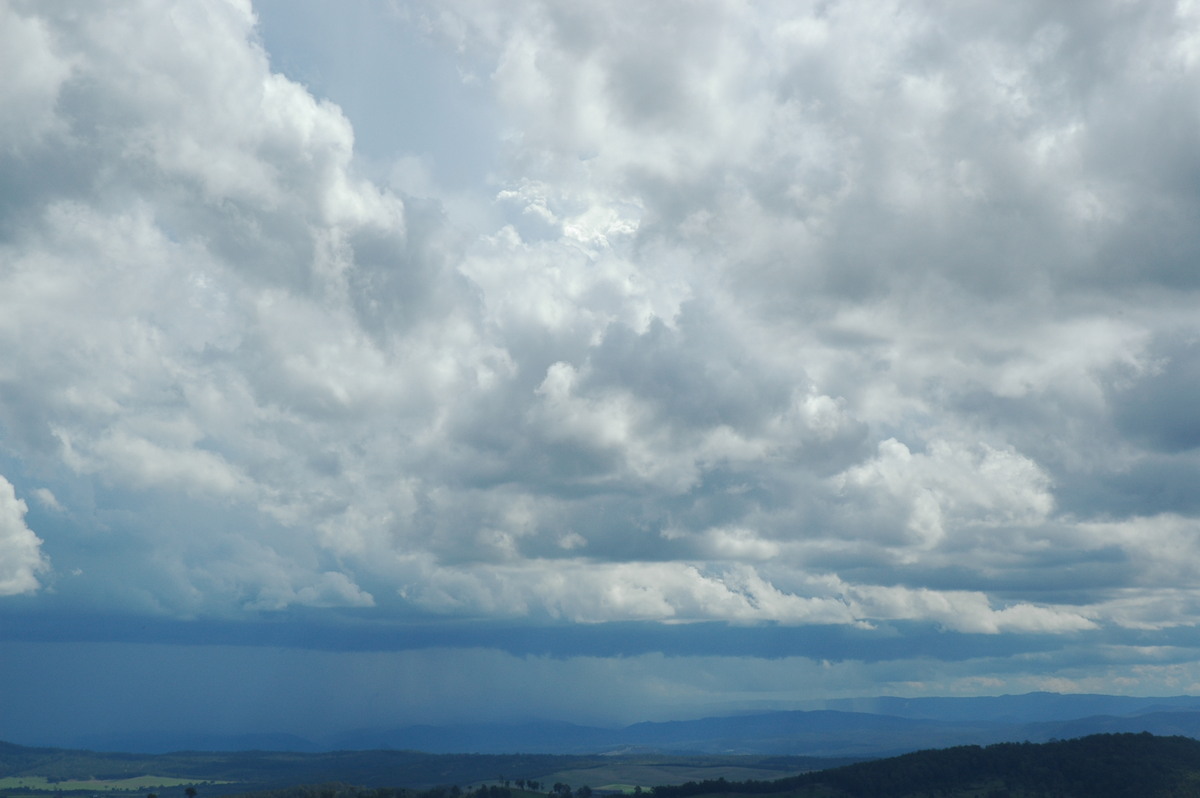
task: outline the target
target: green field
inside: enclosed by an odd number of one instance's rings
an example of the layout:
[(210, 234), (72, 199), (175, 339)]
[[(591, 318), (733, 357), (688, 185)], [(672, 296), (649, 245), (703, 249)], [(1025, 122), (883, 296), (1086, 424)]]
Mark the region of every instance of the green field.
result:
[(62, 792), (85, 791), (95, 792), (118, 791), (142, 791), (204, 783), (195, 780), (153, 775), (145, 775), (131, 778), (102, 780), (98, 779), (51, 781), (43, 776), (13, 776), (0, 779), (0, 790), (5, 791), (38, 792)]

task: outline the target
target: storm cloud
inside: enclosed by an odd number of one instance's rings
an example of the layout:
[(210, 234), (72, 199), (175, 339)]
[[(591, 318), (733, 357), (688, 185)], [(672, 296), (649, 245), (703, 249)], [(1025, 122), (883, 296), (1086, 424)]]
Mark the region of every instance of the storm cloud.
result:
[[(243, 2), (73, 4), (10, 1), (0, 9), (0, 104), (0, 493), (0, 612), (56, 620), (80, 612), (174, 624), (376, 625), (510, 624), (547, 631), (629, 624), (664, 634), (636, 656), (672, 655), (679, 638), (660, 624), (703, 623), (721, 654), (738, 658), (739, 628), (780, 635), (827, 629), (912, 642), (894, 661), (929, 669), (931, 639), (990, 637), (1057, 652), (1000, 678), (997, 651), (973, 683), (967, 665), (949, 663), (960, 692), (1046, 687), (1122, 692), (1161, 689), (1153, 647), (1200, 622), (1200, 543), (1197, 304), (1200, 281), (1200, 12), (1190, 3), (687, 3), (417, 2), (367, 9)], [(833, 646), (831, 694), (937, 688), (879, 672)], [(536, 656), (469, 634), (454, 643), (485, 658)], [(815, 697), (771, 688), (772, 701)]]

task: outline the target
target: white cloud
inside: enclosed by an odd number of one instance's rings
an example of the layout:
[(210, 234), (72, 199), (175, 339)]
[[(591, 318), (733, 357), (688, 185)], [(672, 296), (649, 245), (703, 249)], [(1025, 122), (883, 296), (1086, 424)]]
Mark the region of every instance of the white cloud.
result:
[(965, 447), (940, 440), (931, 442), (928, 453), (913, 454), (907, 446), (892, 438), (880, 443), (877, 457), (840, 475), (834, 480), (840, 490), (853, 493), (857, 503), (867, 505), (884, 495), (896, 502), (897, 518), (918, 547), (930, 548), (939, 544), (948, 532), (947, 527), (1018, 525), (1037, 524), (1044, 521), (1054, 506), (1047, 475), (1033, 462), (1013, 451), (999, 451), (985, 445)]
[(52, 491), (44, 487), (33, 489), (32, 494), (41, 505), (47, 509), (56, 512), (65, 512), (65, 508), (59, 501)]
[[(1129, 565), (1137, 573), (1136, 586), (1151, 589), (1174, 604), (1178, 595), (1185, 595), (1200, 575), (1194, 553), (1200, 550), (1200, 520), (1169, 513), (1147, 517), (1134, 517), (1124, 520), (1080, 523), (1067, 543), (1082, 548), (1116, 547), (1127, 553)], [(1191, 613), (1180, 606), (1165, 616), (1172, 621), (1190, 617)]]
[(375, 604), (373, 597), (354, 584), (345, 574), (338, 572), (322, 572), (313, 584), (303, 586), (298, 590), (286, 589), (272, 593), (263, 592), (252, 606), (270, 609), (278, 609), (295, 604), (316, 607), (369, 607)]
[(619, 620), (648, 620), (674, 622), (721, 620), (740, 622), (779, 621), (786, 623), (851, 623), (855, 621), (845, 603), (837, 597), (806, 597), (782, 592), (749, 567), (737, 567), (721, 573), (707, 573), (691, 563), (590, 563), (579, 559), (519, 565), (465, 569), (437, 569), (425, 574), (423, 584), (406, 587), (406, 594), (425, 606), (445, 613), (466, 610), (508, 616), (532, 614), (588, 623)]
[(57, 127), (54, 110), (61, 86), (71, 72), (71, 64), (56, 53), (50, 32), (41, 20), (20, 14), (6, 6), (0, 8), (0, 69), (7, 77), (0, 91), (0, 101), (8, 111), (0, 125), (0, 147), (9, 152), (17, 152)]
[[(1050, 634), (1099, 629), (1092, 615), (1102, 614), (1099, 608), (1078, 608), (1017, 602), (996, 609), (984, 592), (851, 584), (829, 574), (806, 579), (800, 594), (780, 589), (755, 568), (744, 564), (719, 571), (706, 570), (689, 563), (591, 563), (581, 560), (560, 560), (550, 563), (426, 570), (420, 583), (405, 587), (405, 595), (434, 611), (452, 613), (463, 612), (502, 616), (545, 616), (589, 623), (628, 620), (676, 622), (723, 620), (736, 623), (827, 624), (864, 626), (896, 620), (931, 622), (951, 631), (988, 634), (1007, 632)], [(745, 535), (726, 535), (715, 545), (727, 547), (715, 553), (740, 559), (762, 559), (755, 549), (747, 556)]]
[(25, 516), (28, 508), (25, 502), (17, 498), (12, 484), (0, 475), (0, 597), (36, 592), (41, 586), (38, 576), (50, 569), (49, 560), (41, 551), (42, 540), (25, 524)]
[[(1087, 15), (1033, 3), (752, 6), (715, 1), (683, 5), (413, 4), (409, 14), (495, 103), (496, 170), (452, 203), (399, 195), (366, 179), (347, 114), (281, 73), (258, 39), (248, 3), (100, 4), (81, 10), (15, 2), (0, 10), (14, 76), (1, 90), (10, 114), (0, 134), (0, 426), (0, 449), (30, 471), (11, 480), (48, 510), (65, 504), (98, 549), (65, 545), (96, 596), (139, 594), (137, 606), (190, 615), (310, 605), (550, 616), (588, 622), (629, 619), (804, 623), (927, 621), (968, 633), (1081, 631), (1109, 623), (1150, 628), (1196, 621), (1198, 609), (1157, 590), (1186, 586), (1196, 504), (1165, 508), (1133, 479), (1152, 457), (1144, 438), (1187, 433), (1186, 412), (1154, 429), (1112, 409), (1165, 372), (1161, 393), (1189, 385), (1187, 350), (1161, 343), (1195, 334), (1194, 143), (1199, 120), (1181, 111), (1196, 82), (1194, 14), (1103, 3)], [(437, 194), (430, 154), (397, 153), (393, 171), (412, 193)], [(132, 559), (121, 586), (84, 558), (106, 545)], [(1178, 482), (1197, 467), (1190, 443), (1156, 441)], [(1095, 486), (1115, 483), (1138, 494), (1124, 506)], [(75, 497), (96, 496), (90, 518)]]
[(857, 614), (872, 620), (931, 620), (946, 628), (961, 632), (992, 634), (1003, 632), (1052, 633), (1071, 632), (1099, 628), (1095, 622), (1079, 611), (1065, 607), (1049, 607), (1020, 603), (994, 610), (985, 593), (963, 591), (940, 591), (878, 586), (846, 586), (845, 590)]

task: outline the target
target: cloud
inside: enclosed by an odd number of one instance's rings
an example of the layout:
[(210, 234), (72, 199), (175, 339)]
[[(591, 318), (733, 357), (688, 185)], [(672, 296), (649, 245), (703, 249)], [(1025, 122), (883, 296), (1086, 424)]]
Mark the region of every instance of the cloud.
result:
[(38, 488), (33, 490), (32, 494), (39, 504), (50, 510), (57, 512), (63, 512), (64, 508), (55, 495), (48, 488)]
[(405, 591), (422, 604), (438, 611), (469, 611), (502, 616), (542, 615), (587, 623), (630, 619), (680, 622), (717, 619), (736, 622), (779, 621), (786, 623), (852, 623), (854, 619), (845, 603), (835, 597), (805, 597), (784, 593), (762, 578), (752, 567), (738, 567), (723, 573), (704, 573), (695, 565), (683, 563), (632, 563), (597, 565), (578, 560), (553, 563), (531, 563), (515, 568), (496, 567), (436, 572), (422, 584)]
[[(874, 623), (893, 621), (932, 621), (949, 630), (968, 633), (997, 634), (1003, 632), (1047, 634), (1095, 630), (1100, 627), (1089, 615), (1100, 608), (1046, 607), (1020, 601), (995, 610), (985, 593), (847, 584), (834, 576), (815, 576), (805, 581), (804, 596), (780, 590), (751, 566), (741, 565), (718, 572), (683, 563), (646, 563), (597, 566), (578, 560), (556, 562), (551, 569), (535, 562), (519, 566), (442, 570), (426, 575), (422, 582), (404, 589), (406, 596), (437, 612), (506, 617), (542, 616), (587, 623), (633, 619), (672, 622), (719, 620), (736, 623), (772, 622), (785, 625), (826, 624), (869, 627)], [(735, 551), (744, 556), (744, 544)]]
[[(11, 2), (1, 11), (19, 69), (1, 91), (21, 122), (0, 124), (0, 349), (0, 447), (11, 483), (59, 525), (41, 548), (27, 528), (13, 583), (29, 590), (46, 555), (72, 578), (68, 600), (166, 616), (244, 618), (308, 609), (396, 618), (456, 615), (596, 624), (631, 621), (884, 627), (919, 622), (967, 635), (1081, 634), (1110, 627), (1164, 629), (1197, 622), (1178, 552), (1193, 549), (1195, 430), (1184, 397), (1195, 382), (1193, 141), (1200, 120), (1186, 111), (1198, 72), (1192, 10), (1103, 3), (1087, 13), (1032, 3), (753, 6), (718, 1), (641, 7), (413, 3), (401, 17), (488, 99), (487, 125), (461, 141), (487, 140), (491, 174), (453, 193), (438, 185), (446, 153), (400, 152), (381, 170), (355, 155), (355, 124), (336, 103), (281, 72), (246, 2), (63, 9)], [(379, 174), (404, 178), (405, 195)]]
[(935, 548), (947, 534), (947, 527), (998, 526), (1017, 524), (1038, 524), (1046, 519), (1054, 505), (1047, 478), (1034, 462), (1013, 452), (996, 451), (985, 445), (976, 453), (942, 440), (931, 441), (928, 454), (914, 454), (895, 438), (880, 442), (878, 456), (867, 463), (853, 467), (837, 477), (838, 490), (851, 494), (854, 506), (869, 506), (880, 497), (892, 498), (883, 513), (904, 523), (897, 533), (920, 548)]
[(71, 71), (70, 62), (57, 58), (52, 48), (50, 32), (42, 21), (19, 14), (6, 6), (0, 10), (0, 17), (3, 21), (3, 69), (10, 77), (5, 83), (0, 99), (12, 111), (0, 128), (0, 139), (6, 150), (19, 152), (25, 145), (35, 141), (55, 125), (54, 98)]
[(38, 576), (50, 569), (49, 561), (41, 551), (42, 541), (25, 523), (27, 504), (16, 497), (13, 485), (0, 475), (0, 596), (9, 596), (36, 592), (41, 586)]
[(1097, 624), (1080, 612), (1066, 607), (1043, 607), (1020, 602), (997, 610), (993, 609), (985, 595), (977, 592), (915, 590), (896, 587), (864, 586), (846, 586), (846, 592), (853, 598), (857, 615), (865, 618), (899, 620), (934, 620), (946, 628), (962, 632), (993, 634), (1002, 632), (1057, 633), (1096, 629)]

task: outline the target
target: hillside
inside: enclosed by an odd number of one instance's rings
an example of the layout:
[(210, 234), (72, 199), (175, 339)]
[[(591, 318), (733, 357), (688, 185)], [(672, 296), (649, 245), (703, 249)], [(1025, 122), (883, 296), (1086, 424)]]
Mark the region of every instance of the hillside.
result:
[(697, 782), (654, 788), (654, 798), (729, 798), (771, 796), (777, 798), (1041, 798), (1179, 798), (1200, 796), (1200, 741), (1183, 737), (1157, 737), (1145, 733), (1102, 735), (1045, 743), (1003, 743), (985, 747), (965, 746), (907, 754), (768, 782)]

